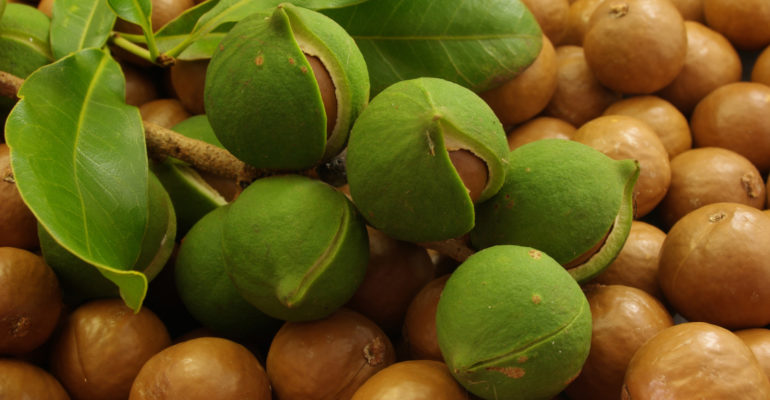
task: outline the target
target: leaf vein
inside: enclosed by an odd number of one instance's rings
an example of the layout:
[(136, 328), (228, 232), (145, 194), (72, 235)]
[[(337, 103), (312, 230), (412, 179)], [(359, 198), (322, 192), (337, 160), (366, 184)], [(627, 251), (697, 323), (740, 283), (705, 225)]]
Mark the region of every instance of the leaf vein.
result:
[(107, 57), (103, 57), (94, 72), (94, 78), (90, 82), (83, 99), (83, 105), (80, 113), (78, 117), (77, 127), (78, 129), (74, 139), (72, 155), (73, 175), (74, 185), (77, 191), (78, 199), (80, 201), (85, 243), (89, 255), (93, 257), (93, 250), (89, 236), (88, 221), (88, 215), (86, 211), (86, 206), (84, 201), (83, 192), (79, 177), (77, 160), (79, 143), (82, 136), (82, 129), (90, 100), (99, 84), (99, 78), (103, 73), (107, 64)]

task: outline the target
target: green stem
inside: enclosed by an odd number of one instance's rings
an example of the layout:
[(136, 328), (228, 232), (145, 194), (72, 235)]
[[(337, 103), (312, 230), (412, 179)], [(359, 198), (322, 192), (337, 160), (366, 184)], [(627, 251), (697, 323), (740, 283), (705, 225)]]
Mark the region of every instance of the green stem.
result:
[(185, 40), (166, 52), (164, 54), (170, 57), (175, 58), (181, 54), (185, 49), (191, 45), (193, 41), (192, 39), (194, 35), (190, 33), (185, 39)]
[(156, 59), (152, 57), (151, 52), (147, 49), (140, 46), (122, 37), (120, 34), (113, 32), (109, 39), (111, 43), (124, 50), (136, 56), (146, 60), (152, 63), (156, 63)]
[(145, 31), (145, 37), (147, 40), (147, 46), (151, 59), (154, 63), (158, 63), (159, 50), (156, 43), (154, 34), (151, 29), (149, 31)]

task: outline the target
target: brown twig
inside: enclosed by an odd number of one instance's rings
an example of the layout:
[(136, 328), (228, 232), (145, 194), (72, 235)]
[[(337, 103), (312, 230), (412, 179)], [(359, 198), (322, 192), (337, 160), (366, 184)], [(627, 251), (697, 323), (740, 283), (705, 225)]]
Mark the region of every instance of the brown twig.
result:
[(249, 183), (267, 173), (243, 162), (232, 155), (229, 151), (202, 141), (190, 138), (151, 122), (143, 121), (145, 132), (145, 139), (150, 156), (156, 158), (174, 157), (193, 165), (196, 169), (229, 178), (236, 179), (243, 184)]
[(10, 74), (6, 72), (0, 71), (0, 95), (8, 98), (17, 99), (17, 93), (24, 81), (24, 80), (14, 75)]

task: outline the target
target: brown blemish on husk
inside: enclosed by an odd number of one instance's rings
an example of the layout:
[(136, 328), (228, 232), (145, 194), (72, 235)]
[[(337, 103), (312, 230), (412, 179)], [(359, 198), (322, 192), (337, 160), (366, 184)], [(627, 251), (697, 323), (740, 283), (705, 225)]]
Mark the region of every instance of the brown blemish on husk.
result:
[(527, 361), (528, 361), (529, 358), (526, 356), (520, 356), (517, 360), (518, 363), (523, 363)]
[(531, 249), (528, 253), (529, 256), (534, 259), (537, 260), (541, 259), (542, 255), (542, 253), (541, 252), (537, 250)]
[(540, 304), (542, 301), (541, 295), (533, 294), (532, 298), (532, 302), (535, 304)]
[(255, 60), (255, 65), (258, 66), (262, 66), (264, 63), (264, 58), (261, 54), (257, 56)]
[(525, 370), (521, 368), (517, 367), (487, 367), (486, 370), (492, 371), (499, 372), (511, 378), (516, 379), (523, 377), (525, 374)]

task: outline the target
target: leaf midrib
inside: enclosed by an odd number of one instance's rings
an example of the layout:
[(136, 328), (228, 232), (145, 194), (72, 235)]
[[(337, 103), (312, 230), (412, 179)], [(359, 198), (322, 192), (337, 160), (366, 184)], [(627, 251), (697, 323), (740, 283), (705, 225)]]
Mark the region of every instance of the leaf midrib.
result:
[(77, 50), (82, 49), (84, 45), (86, 37), (88, 37), (88, 34), (91, 30), (92, 25), (93, 27), (94, 16), (99, 5), (92, 7), (91, 8), (88, 16), (86, 25), (85, 25), (79, 40)]
[(107, 57), (102, 57), (101, 61), (94, 71), (94, 75), (90, 82), (83, 100), (83, 105), (78, 116), (75, 139), (73, 143), (73, 151), (72, 155), (73, 169), (73, 179), (78, 195), (78, 200), (80, 201), (85, 243), (88, 254), (93, 257), (93, 252), (91, 242), (89, 237), (88, 218), (82, 190), (78, 176), (77, 150), (82, 133), (81, 127), (83, 126), (85, 117), (88, 113), (88, 106), (95, 90), (99, 86), (96, 82), (100, 82), (100, 77), (102, 76), (107, 64)]

